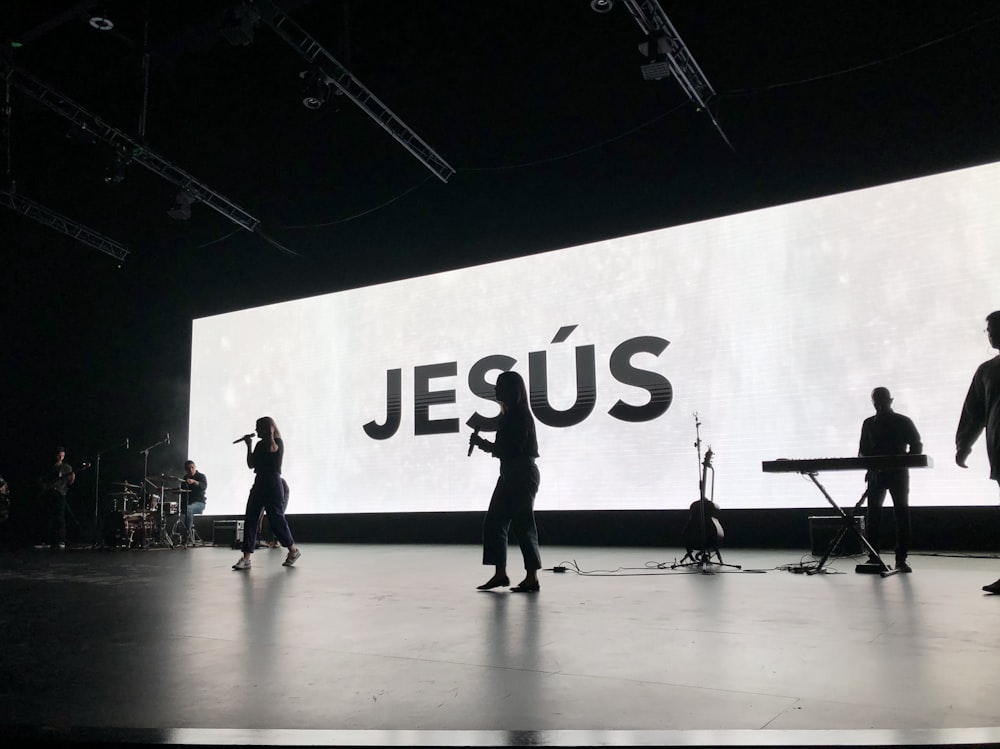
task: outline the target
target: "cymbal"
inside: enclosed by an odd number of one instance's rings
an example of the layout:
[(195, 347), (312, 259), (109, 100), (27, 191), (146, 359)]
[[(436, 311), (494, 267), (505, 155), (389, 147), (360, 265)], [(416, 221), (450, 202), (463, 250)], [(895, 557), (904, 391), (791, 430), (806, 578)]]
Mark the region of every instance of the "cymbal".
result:
[(126, 481), (121, 482), (112, 482), (112, 485), (135, 489), (140, 489), (143, 488), (139, 485), (130, 484)]
[(121, 492), (117, 492), (109, 493), (108, 497), (109, 496), (116, 497), (122, 497), (120, 496), (129, 497), (136, 497), (139, 495), (130, 491), (123, 491)]
[(176, 494), (191, 493), (191, 490), (186, 489), (174, 488), (167, 488), (169, 489), (164, 489), (164, 493), (172, 494)]
[(178, 477), (163, 474), (163, 475), (145, 477), (145, 480), (151, 484), (162, 486), (168, 483), (177, 482), (182, 480)]

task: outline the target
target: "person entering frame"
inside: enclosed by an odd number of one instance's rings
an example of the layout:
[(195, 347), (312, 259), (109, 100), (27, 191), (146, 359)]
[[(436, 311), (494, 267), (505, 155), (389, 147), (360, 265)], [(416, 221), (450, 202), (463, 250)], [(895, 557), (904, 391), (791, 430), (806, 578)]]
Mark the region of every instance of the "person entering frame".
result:
[(293, 566), (302, 554), (296, 546), (282, 508), (284, 495), (281, 473), (284, 451), (284, 443), (279, 430), (271, 417), (258, 418), (255, 427), (258, 443), (251, 450), (252, 436), (247, 434), (243, 439), (246, 445), (246, 465), (255, 472), (255, 480), (248, 497), (244, 521), (243, 555), (233, 566), (233, 570), (247, 570), (251, 568), (251, 558), (256, 546), (258, 520), (262, 507), (266, 512), (272, 529), (279, 542), (288, 549), (283, 566)]
[[(866, 475), (868, 487), (868, 505), (866, 523), (866, 537), (873, 549), (879, 553), (882, 509), (887, 491), (891, 495), (896, 526), (895, 568), (900, 572), (907, 573), (913, 571), (907, 561), (910, 539), (909, 486), (909, 471), (905, 467), (886, 470), (869, 470)], [(892, 409), (893, 398), (886, 387), (876, 387), (870, 395), (876, 413), (864, 420), (861, 431), (859, 456), (897, 455), (922, 453), (923, 448), (920, 436), (912, 420)], [(869, 561), (878, 564), (878, 558)]]
[[(982, 363), (975, 372), (963, 405), (956, 434), (956, 464), (962, 468), (968, 468), (966, 463), (975, 442), (985, 430), (987, 455), (990, 467), (990, 478), (1000, 483), (1000, 354)], [(990, 346), (1000, 352), (1000, 311), (994, 311), (986, 317), (986, 331)], [(1000, 595), (1000, 579), (981, 588), (986, 592)]]
[(510, 585), (507, 569), (508, 532), (512, 530), (518, 540), (526, 572), (525, 578), (518, 585), (511, 588), (512, 592), (538, 592), (541, 588), (536, 574), (541, 564), (533, 507), (540, 481), (540, 474), (535, 463), (538, 453), (535, 425), (529, 406), (525, 384), (520, 374), (506, 370), (498, 376), (495, 387), (495, 397), (501, 407), (496, 439), (492, 443), (475, 433), (470, 438), (470, 443), (500, 460), (499, 476), (483, 524), (483, 564), (495, 568), (493, 576), (476, 589), (487, 590)]
[(65, 449), (61, 446), (56, 448), (54, 464), (50, 466), (42, 477), (39, 504), (44, 510), (47, 522), (47, 541), (50, 549), (64, 549), (66, 540), (66, 527), (67, 495), (69, 487), (75, 482), (76, 475), (72, 466), (65, 462)]
[(195, 462), (189, 459), (184, 464), (184, 474), (181, 479), (181, 488), (189, 491), (187, 498), (184, 520), (185, 520), (185, 543), (195, 544), (194, 525), (194, 515), (203, 514), (206, 506), (207, 477), (197, 469)]

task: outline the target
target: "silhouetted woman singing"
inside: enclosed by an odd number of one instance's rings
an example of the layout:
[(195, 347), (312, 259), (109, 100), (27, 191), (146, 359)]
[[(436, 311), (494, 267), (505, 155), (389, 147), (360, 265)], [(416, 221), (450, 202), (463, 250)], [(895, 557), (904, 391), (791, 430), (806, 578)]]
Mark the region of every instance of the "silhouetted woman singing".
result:
[(256, 472), (255, 481), (248, 497), (244, 522), (243, 555), (233, 567), (234, 571), (251, 569), (251, 558), (256, 546), (258, 519), (262, 509), (266, 512), (273, 532), (281, 544), (289, 549), (283, 566), (293, 566), (301, 554), (294, 542), (283, 511), (284, 494), (281, 476), (284, 446), (279, 430), (271, 417), (261, 417), (256, 422), (255, 429), (259, 441), (251, 451), (251, 438), (248, 434), (244, 439), (247, 449), (246, 462), (248, 467)]
[(509, 529), (513, 531), (519, 543), (526, 571), (525, 579), (510, 591), (515, 592), (538, 592), (540, 588), (537, 572), (541, 565), (533, 506), (541, 478), (535, 462), (538, 452), (535, 425), (529, 407), (526, 386), (520, 374), (508, 370), (498, 376), (495, 388), (495, 398), (501, 405), (499, 424), (494, 444), (475, 434), (470, 437), (470, 443), (500, 459), (500, 473), (483, 526), (483, 565), (495, 565), (494, 576), (477, 588), (482, 591), (510, 585), (506, 568)]

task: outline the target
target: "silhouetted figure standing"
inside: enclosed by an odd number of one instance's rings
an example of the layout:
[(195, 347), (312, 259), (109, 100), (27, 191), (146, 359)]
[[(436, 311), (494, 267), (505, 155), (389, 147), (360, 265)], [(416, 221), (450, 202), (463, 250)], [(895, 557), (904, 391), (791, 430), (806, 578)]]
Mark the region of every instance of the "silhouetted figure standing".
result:
[[(866, 537), (875, 551), (879, 553), (882, 508), (887, 491), (891, 495), (896, 525), (895, 567), (899, 572), (908, 573), (912, 571), (906, 560), (910, 543), (909, 482), (909, 470), (904, 468), (885, 470), (869, 470), (866, 475), (868, 486), (868, 509), (866, 523)], [(876, 411), (875, 415), (865, 419), (862, 426), (859, 450), (859, 456), (918, 454), (923, 452), (921, 438), (912, 420), (904, 415), (894, 412), (891, 406), (893, 400), (888, 388), (878, 387), (871, 392), (871, 399)], [(871, 559), (875, 564), (879, 559)]]
[(252, 438), (248, 435), (244, 439), (247, 448), (246, 461), (248, 467), (255, 471), (255, 481), (248, 498), (245, 514), (242, 548), (243, 555), (233, 567), (234, 571), (251, 569), (251, 558), (256, 546), (258, 519), (262, 509), (266, 512), (275, 535), (288, 552), (283, 566), (292, 566), (301, 555), (294, 541), (282, 508), (284, 497), (281, 475), (281, 470), (284, 452), (284, 444), (279, 431), (271, 417), (261, 417), (256, 422), (255, 429), (259, 441), (251, 451)]
[[(956, 465), (967, 468), (966, 462), (971, 450), (981, 433), (985, 430), (987, 453), (991, 471), (990, 478), (1000, 483), (1000, 356), (996, 356), (977, 367), (964, 402), (956, 434)], [(1000, 311), (994, 311), (986, 317), (989, 346), (1000, 351)], [(983, 591), (1000, 594), (1000, 579), (983, 587)]]
[(495, 398), (502, 405), (495, 443), (474, 434), (470, 437), (470, 443), (500, 459), (500, 474), (489, 505), (483, 528), (483, 564), (495, 566), (494, 576), (477, 589), (486, 590), (510, 585), (506, 568), (509, 530), (513, 531), (519, 543), (526, 572), (525, 580), (511, 588), (511, 592), (538, 592), (540, 587), (536, 572), (541, 566), (536, 526), (533, 513), (534, 500), (538, 490), (540, 477), (535, 461), (538, 455), (535, 425), (529, 406), (526, 388), (522, 378), (517, 372), (505, 371), (498, 376), (495, 388)]
[(47, 542), (51, 549), (65, 549), (66, 533), (66, 517), (68, 488), (74, 483), (76, 478), (74, 470), (65, 460), (65, 449), (61, 446), (56, 449), (55, 461), (42, 478), (42, 490), (40, 496), (40, 504), (45, 510), (47, 521)]

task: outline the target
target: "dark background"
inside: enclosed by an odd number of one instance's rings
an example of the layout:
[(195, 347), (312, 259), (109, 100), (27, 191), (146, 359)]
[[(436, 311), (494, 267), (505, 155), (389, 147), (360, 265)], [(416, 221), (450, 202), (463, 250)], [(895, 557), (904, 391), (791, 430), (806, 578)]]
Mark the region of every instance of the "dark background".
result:
[[(183, 223), (165, 215), (178, 188), (133, 162), (121, 183), (106, 182), (112, 149), (67, 137), (68, 122), (15, 89), (11, 93), (9, 176), (18, 193), (128, 246), (125, 264), (7, 209), (0, 208), (2, 359), (0, 470), (22, 498), (34, 494), (33, 481), (60, 443), (77, 468), (103, 451), (99, 492), (91, 471), (82, 471), (73, 502), (85, 517), (108, 481), (179, 470), (186, 454), (191, 318), (524, 255), (1000, 159), (1000, 44), (1000, 2), (661, 1), (664, 9), (717, 93), (710, 106), (733, 148), (672, 80), (642, 81), (639, 28), (620, 2), (609, 14), (595, 14), (586, 0), (482, 2), (444, 0), (385, 3), (289, 0), (282, 7), (457, 171), (445, 185), (349, 100), (334, 96), (316, 112), (301, 106), (303, 59), (266, 26), (257, 27), (253, 44), (233, 47), (218, 30), (232, 2), (5, 2), (0, 9), (0, 34), (15, 64), (109, 123), (137, 138), (145, 90), (147, 146), (261, 220), (261, 231), (293, 255), (200, 204)], [(97, 10), (115, 22), (112, 30), (100, 33), (87, 23)], [(172, 443), (151, 449), (147, 467), (138, 449), (160, 442), (169, 431)], [(143, 50), (149, 54), (148, 88), (143, 85)]]

